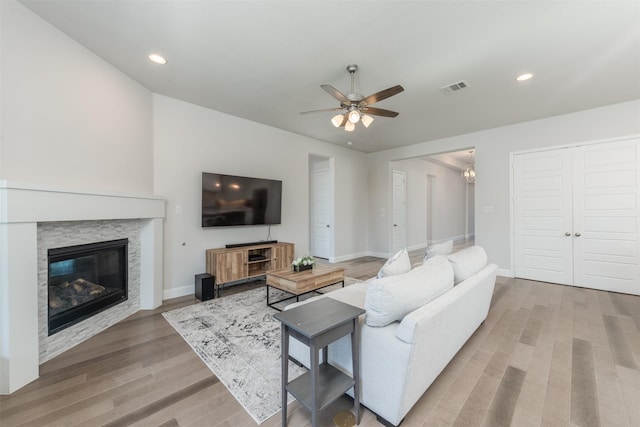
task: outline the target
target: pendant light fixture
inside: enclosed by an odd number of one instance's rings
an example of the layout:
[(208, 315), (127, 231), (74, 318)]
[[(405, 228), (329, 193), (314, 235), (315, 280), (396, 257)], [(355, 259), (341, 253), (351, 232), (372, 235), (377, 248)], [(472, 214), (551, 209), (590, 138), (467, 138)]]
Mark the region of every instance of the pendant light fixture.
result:
[(461, 177), (469, 184), (471, 184), (475, 182), (476, 173), (475, 172), (475, 166), (473, 160), (473, 150), (470, 150), (469, 153), (470, 160), (468, 165), (466, 167), (461, 173)]

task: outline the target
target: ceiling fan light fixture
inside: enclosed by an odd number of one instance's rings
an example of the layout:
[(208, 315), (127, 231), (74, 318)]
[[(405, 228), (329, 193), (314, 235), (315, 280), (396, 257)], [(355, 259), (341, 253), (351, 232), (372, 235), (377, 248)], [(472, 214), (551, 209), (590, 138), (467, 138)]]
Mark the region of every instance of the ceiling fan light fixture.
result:
[(338, 128), (344, 127), (345, 131), (350, 132), (354, 131), (358, 122), (362, 122), (364, 128), (369, 127), (374, 120), (373, 116), (391, 117), (392, 118), (398, 116), (398, 112), (370, 106), (405, 90), (400, 84), (372, 94), (366, 97), (360, 94), (355, 92), (355, 73), (358, 69), (358, 66), (354, 64), (347, 65), (347, 71), (350, 75), (351, 79), (351, 92), (347, 94), (341, 92), (330, 84), (323, 84), (319, 86), (332, 97), (341, 103), (338, 108), (331, 108), (300, 112), (300, 114), (320, 113), (329, 112), (342, 111), (342, 113), (333, 116), (330, 120), (333, 126)]
[(363, 114), (361, 119), (362, 123), (365, 127), (366, 128), (368, 128), (370, 124), (374, 121), (374, 119), (373, 117), (369, 115)]
[(339, 115), (335, 115), (331, 120), (331, 122), (336, 128), (340, 127), (344, 120), (344, 115), (342, 114), (337, 114)]

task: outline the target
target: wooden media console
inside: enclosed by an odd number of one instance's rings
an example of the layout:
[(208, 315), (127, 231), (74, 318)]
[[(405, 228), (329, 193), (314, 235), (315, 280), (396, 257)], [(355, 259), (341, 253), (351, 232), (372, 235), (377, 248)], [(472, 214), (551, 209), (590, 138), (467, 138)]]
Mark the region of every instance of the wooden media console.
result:
[(206, 272), (215, 277), (215, 286), (220, 294), (220, 289), (226, 283), (265, 275), (267, 271), (290, 267), (294, 257), (295, 247), (293, 243), (278, 242), (272, 243), (258, 244), (238, 247), (210, 249), (206, 250)]

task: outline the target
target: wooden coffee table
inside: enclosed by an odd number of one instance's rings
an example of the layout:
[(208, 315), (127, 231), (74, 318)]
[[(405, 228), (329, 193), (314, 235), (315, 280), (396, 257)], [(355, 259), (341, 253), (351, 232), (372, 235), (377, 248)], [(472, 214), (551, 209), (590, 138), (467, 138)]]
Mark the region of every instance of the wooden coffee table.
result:
[[(295, 298), (296, 302), (300, 301), (298, 296), (308, 293), (316, 291), (321, 288), (340, 283), (344, 286), (344, 268), (325, 265), (317, 265), (312, 269), (299, 272), (294, 272), (291, 268), (278, 270), (274, 270), (266, 272), (267, 301), (268, 306), (280, 311), (280, 309), (273, 306), (275, 304)], [(283, 291), (293, 296), (274, 301), (270, 301), (270, 287)]]

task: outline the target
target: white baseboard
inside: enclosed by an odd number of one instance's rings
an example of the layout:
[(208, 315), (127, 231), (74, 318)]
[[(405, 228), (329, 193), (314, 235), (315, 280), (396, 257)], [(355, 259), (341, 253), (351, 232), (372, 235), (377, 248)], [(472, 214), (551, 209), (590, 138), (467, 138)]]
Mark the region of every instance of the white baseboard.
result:
[(363, 257), (368, 256), (368, 252), (358, 252), (360, 253), (356, 253), (344, 255), (336, 257), (333, 257), (329, 258), (329, 262), (332, 263), (347, 261)]
[(367, 251), (367, 256), (377, 257), (380, 258), (385, 258), (385, 259), (390, 257), (394, 254), (383, 253), (379, 252), (369, 251), (368, 253)]
[(195, 292), (195, 285), (190, 285), (188, 286), (184, 286), (176, 288), (165, 289), (163, 292), (163, 300), (171, 299), (188, 295), (193, 295)]
[(430, 245), (427, 243), (421, 243), (423, 244), (414, 245), (410, 247), (407, 247), (407, 251), (411, 251), (423, 249), (425, 249)]
[(497, 271), (497, 275), (499, 276), (512, 278), (515, 277), (514, 271), (510, 269), (504, 269), (498, 268)]

